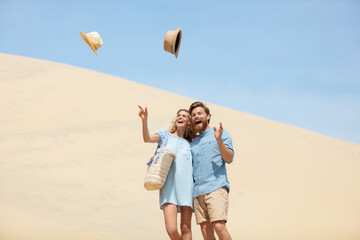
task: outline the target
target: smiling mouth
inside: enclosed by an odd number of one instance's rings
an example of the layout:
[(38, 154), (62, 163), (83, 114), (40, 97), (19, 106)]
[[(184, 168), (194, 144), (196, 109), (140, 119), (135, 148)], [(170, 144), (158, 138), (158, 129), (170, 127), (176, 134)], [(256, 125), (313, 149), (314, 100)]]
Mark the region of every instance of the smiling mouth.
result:
[(196, 125), (200, 125), (202, 123), (201, 120), (197, 120), (195, 123)]
[(178, 123), (185, 123), (181, 120), (179, 120)]

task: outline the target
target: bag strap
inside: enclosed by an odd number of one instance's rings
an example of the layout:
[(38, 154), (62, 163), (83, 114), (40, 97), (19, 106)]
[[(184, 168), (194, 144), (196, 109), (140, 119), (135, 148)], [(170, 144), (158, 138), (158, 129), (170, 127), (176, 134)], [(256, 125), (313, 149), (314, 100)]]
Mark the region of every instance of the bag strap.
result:
[[(160, 154), (162, 151), (163, 147), (165, 147), (167, 143), (169, 135), (169, 133), (170, 132), (166, 131), (163, 142), (162, 141), (161, 147), (158, 143), (158, 145), (153, 156), (155, 156), (157, 152), (157, 151), (160, 147)], [(147, 164), (149, 167), (153, 161), (154, 160), (155, 164), (157, 162), (159, 157), (158, 156), (154, 159), (152, 159), (152, 157)]]
[(166, 146), (168, 140), (169, 134), (169, 133), (167, 130), (166, 133), (164, 137), (164, 139), (161, 146), (160, 152), (162, 152), (162, 148)]

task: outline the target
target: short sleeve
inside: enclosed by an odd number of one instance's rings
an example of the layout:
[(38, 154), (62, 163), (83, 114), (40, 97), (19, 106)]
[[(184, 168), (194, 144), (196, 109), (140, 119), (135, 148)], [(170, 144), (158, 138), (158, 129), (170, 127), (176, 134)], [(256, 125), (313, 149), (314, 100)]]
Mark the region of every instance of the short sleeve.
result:
[(229, 148), (233, 153), (233, 154), (232, 161), (234, 157), (234, 152), (233, 148), (232, 141), (231, 137), (227, 130), (223, 130), (222, 139), (222, 140), (227, 148)]
[(156, 135), (157, 133), (160, 137), (160, 139), (158, 143), (161, 147), (161, 145), (162, 143), (164, 138), (168, 131), (169, 130), (163, 129), (161, 129), (155, 132)]

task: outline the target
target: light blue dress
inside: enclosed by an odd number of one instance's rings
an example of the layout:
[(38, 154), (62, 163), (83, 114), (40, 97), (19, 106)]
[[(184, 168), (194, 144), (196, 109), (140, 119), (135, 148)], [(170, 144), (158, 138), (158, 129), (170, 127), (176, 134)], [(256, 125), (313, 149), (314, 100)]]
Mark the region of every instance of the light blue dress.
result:
[(160, 207), (162, 210), (162, 205), (166, 203), (170, 203), (178, 206), (178, 212), (180, 212), (180, 206), (190, 206), (193, 210), (193, 176), (192, 161), (192, 157), (190, 149), (190, 145), (188, 141), (182, 138), (175, 136), (171, 135), (168, 130), (164, 129), (159, 130), (155, 133), (160, 135), (160, 139), (159, 143), (160, 147), (165, 136), (165, 134), (169, 134), (167, 142), (166, 147), (172, 150), (176, 153), (176, 160), (172, 164), (169, 171), (164, 187), (160, 189), (159, 194)]

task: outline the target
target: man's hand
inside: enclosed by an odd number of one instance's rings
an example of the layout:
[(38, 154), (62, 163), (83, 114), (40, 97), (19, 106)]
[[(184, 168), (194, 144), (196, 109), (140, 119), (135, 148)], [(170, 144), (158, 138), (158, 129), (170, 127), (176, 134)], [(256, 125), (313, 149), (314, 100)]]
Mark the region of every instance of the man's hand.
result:
[(221, 122), (220, 121), (220, 126), (218, 132), (217, 129), (218, 128), (214, 127), (214, 135), (217, 141), (220, 140), (221, 140), (222, 135), (223, 131), (223, 127)]
[(232, 150), (231, 150), (225, 146), (224, 142), (222, 141), (223, 127), (221, 122), (220, 125), (219, 130), (216, 129), (216, 127), (214, 127), (214, 135), (216, 139), (220, 152), (222, 158), (225, 162), (230, 163), (232, 162), (233, 154)]

